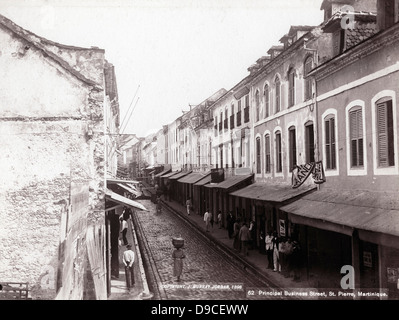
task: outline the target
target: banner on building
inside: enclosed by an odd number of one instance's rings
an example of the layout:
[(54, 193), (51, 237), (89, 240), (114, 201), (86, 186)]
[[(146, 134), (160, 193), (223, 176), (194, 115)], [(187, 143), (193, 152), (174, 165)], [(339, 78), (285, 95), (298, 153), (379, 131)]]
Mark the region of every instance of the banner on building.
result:
[(297, 188), (302, 185), (311, 174), (313, 179), (314, 183), (319, 184), (324, 183), (326, 180), (322, 163), (322, 160), (317, 162), (312, 162), (302, 165), (296, 165), (292, 171), (292, 188)]

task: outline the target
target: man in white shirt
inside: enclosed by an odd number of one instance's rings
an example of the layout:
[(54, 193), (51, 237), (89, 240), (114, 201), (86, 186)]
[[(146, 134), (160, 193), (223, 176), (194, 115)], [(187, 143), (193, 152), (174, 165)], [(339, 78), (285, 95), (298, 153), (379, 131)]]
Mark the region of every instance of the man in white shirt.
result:
[(131, 250), (132, 246), (129, 244), (127, 245), (127, 249), (123, 254), (123, 262), (125, 266), (126, 283), (128, 290), (130, 290), (132, 286), (133, 287), (135, 283), (134, 276), (134, 271), (133, 267), (135, 256), (135, 254), (133, 250)]
[(208, 211), (210, 210), (207, 210), (204, 215), (204, 221), (206, 225), (206, 232), (209, 232), (209, 227), (211, 215), (212, 214)]

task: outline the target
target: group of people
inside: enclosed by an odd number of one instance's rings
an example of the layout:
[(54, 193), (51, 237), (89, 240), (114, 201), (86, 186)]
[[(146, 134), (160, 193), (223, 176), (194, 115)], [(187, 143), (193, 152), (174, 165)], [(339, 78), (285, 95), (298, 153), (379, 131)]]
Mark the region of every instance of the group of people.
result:
[(285, 237), (278, 237), (276, 232), (269, 232), (265, 238), (265, 244), (268, 262), (268, 268), (273, 270), (275, 272), (279, 272), (286, 277), (290, 277), (292, 272), (294, 282), (295, 281), (300, 281), (301, 255), (301, 248), (299, 242), (295, 238)]

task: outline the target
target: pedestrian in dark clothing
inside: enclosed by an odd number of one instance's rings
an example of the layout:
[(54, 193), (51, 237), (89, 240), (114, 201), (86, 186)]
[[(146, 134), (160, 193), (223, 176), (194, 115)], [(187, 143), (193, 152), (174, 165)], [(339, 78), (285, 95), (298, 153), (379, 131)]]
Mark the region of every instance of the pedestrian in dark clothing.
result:
[(240, 221), (238, 218), (234, 223), (234, 228), (233, 235), (232, 235), (234, 240), (233, 241), (233, 246), (236, 251), (240, 251), (240, 246), (241, 248), (239, 236), (240, 227)]
[(135, 257), (134, 251), (131, 250), (132, 246), (131, 245), (127, 245), (127, 249), (123, 254), (123, 262), (125, 266), (126, 285), (127, 285), (128, 290), (129, 290), (133, 287), (135, 283), (133, 266)]
[(273, 237), (271, 233), (272, 232), (269, 232), (266, 237), (265, 240), (265, 246), (268, 262), (268, 267), (269, 269), (273, 269)]
[(251, 238), (249, 229), (246, 222), (244, 222), (239, 232), (239, 238), (241, 242), (241, 245), (243, 252), (244, 255), (248, 255), (248, 249), (249, 243)]
[(210, 219), (210, 224), (213, 231), (214, 219), (213, 212), (212, 214), (211, 212)]

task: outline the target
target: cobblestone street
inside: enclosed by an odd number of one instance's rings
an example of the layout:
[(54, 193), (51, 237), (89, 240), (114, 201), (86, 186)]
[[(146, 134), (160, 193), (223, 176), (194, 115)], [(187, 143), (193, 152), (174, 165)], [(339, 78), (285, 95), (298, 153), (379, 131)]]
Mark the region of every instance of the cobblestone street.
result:
[[(247, 299), (246, 288), (257, 287), (261, 287), (265, 288), (265, 284), (260, 281), (253, 278), (229, 262), (223, 255), (219, 253), (204, 241), (198, 234), (172, 213), (164, 208), (162, 213), (156, 213), (154, 204), (150, 200), (145, 200), (140, 202), (149, 209), (149, 212), (138, 212), (137, 217), (143, 231), (152, 254), (161, 283), (159, 285), (164, 291), (168, 299), (203, 299), (207, 300), (216, 299)], [(180, 283), (173, 277), (172, 240), (176, 236), (182, 236), (185, 240), (184, 250), (186, 255), (184, 261), (183, 273)], [(219, 285), (224, 287), (212, 290), (209, 288), (192, 288), (196, 285), (208, 286)], [(228, 284), (230, 289), (225, 289)]]

